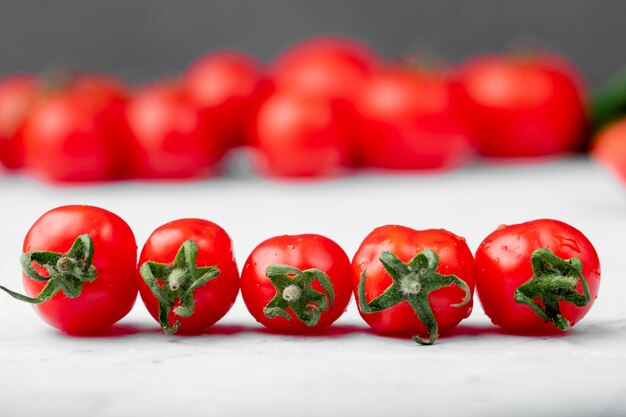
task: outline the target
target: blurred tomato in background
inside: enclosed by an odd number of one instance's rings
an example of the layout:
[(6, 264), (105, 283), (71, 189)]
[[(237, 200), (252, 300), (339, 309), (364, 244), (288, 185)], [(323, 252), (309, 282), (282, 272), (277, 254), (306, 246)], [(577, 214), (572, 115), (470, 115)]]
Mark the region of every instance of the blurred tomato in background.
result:
[(581, 149), (586, 134), (587, 120), (585, 98), (586, 88), (574, 67), (557, 54), (547, 52), (530, 55), (487, 55), (474, 57), (462, 64), (458, 71), (459, 89), (466, 117), (477, 140), (479, 154), (490, 157), (534, 157), (570, 153)]

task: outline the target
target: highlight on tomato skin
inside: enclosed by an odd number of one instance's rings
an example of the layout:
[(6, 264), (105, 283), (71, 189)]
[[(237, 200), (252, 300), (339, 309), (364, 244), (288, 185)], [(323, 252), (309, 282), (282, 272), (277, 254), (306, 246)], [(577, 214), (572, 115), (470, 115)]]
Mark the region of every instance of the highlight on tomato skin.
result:
[(588, 127), (586, 87), (582, 77), (571, 63), (554, 52), (538, 52), (534, 54), (516, 55), (488, 54), (472, 57), (458, 67), (456, 74), (458, 91), (467, 117), (477, 141), (477, 150), (482, 156), (498, 158), (525, 158), (568, 154), (581, 149)]
[[(49, 325), (69, 334), (98, 334), (121, 319), (129, 313), (137, 296), (137, 284), (135, 278), (137, 247), (133, 233), (127, 223), (114, 213), (98, 207), (73, 205), (54, 208), (41, 216), (31, 227), (24, 239), (23, 252), (44, 251), (66, 253), (79, 235), (89, 235), (93, 241), (94, 254), (92, 264), (98, 274), (93, 281), (85, 283), (79, 296), (75, 298), (68, 298), (61, 290), (49, 300), (33, 306), (36, 312)], [(36, 297), (47, 283), (32, 280), (24, 274), (23, 283), (27, 297)]]
[[(540, 219), (507, 226), (502, 225), (483, 240), (476, 251), (477, 279), (477, 293), (484, 311), (494, 324), (512, 333), (546, 334), (554, 334), (573, 326), (588, 313), (597, 297), (600, 284), (600, 263), (595, 249), (587, 237), (577, 229), (563, 222), (550, 219)], [(556, 283), (546, 287), (548, 292), (555, 287), (555, 293), (535, 294), (532, 298), (540, 304), (534, 309), (530, 306), (535, 304), (529, 300), (525, 303), (519, 303), (520, 289), (528, 287), (530, 279), (543, 280), (554, 279)], [(532, 260), (537, 257), (536, 250), (547, 251), (554, 260), (549, 258), (547, 262), (533, 264)], [(566, 294), (582, 299), (588, 291), (588, 300), (579, 306), (562, 298)], [(542, 318), (537, 312), (538, 307), (544, 310), (541, 313), (551, 317)], [(559, 289), (565, 279), (569, 286)], [(546, 310), (546, 303), (552, 304), (551, 311)], [(555, 324), (561, 322), (564, 328), (560, 330)], [(578, 264), (582, 264), (580, 271), (576, 271)]]
[[(448, 333), (471, 313), (473, 304), (472, 296), (475, 285), (475, 266), (474, 259), (465, 239), (443, 229), (418, 230), (398, 225), (386, 225), (376, 228), (366, 236), (355, 253), (352, 262), (352, 285), (360, 307), (359, 312), (361, 316), (373, 329), (382, 334), (397, 335), (413, 335), (415, 341), (425, 344), (433, 344), (439, 335)], [(417, 256), (421, 256), (426, 251), (430, 251), (436, 270), (429, 274), (419, 268), (408, 265)], [(379, 297), (398, 284), (402, 289), (389, 305), (380, 305), (376, 311), (364, 311), (364, 307), (373, 306)], [(398, 270), (406, 270), (402, 277), (392, 277), (384, 263), (386, 257), (406, 265), (392, 268)], [(417, 301), (422, 312), (430, 309), (435, 322), (427, 324), (428, 314), (418, 315), (410, 301)], [(446, 282), (437, 285), (433, 278)], [(406, 282), (414, 282), (413, 286), (406, 287)], [(436, 288), (430, 292), (428, 286)], [(359, 291), (363, 291), (363, 297), (359, 296)], [(449, 279), (452, 275), (457, 279)]]
[(614, 175), (621, 181), (622, 185), (626, 187), (626, 117), (606, 126), (597, 133), (592, 140), (591, 149), (591, 155), (594, 160)]
[[(187, 218), (171, 221), (157, 228), (148, 238), (141, 251), (136, 273), (141, 299), (151, 315), (168, 332), (180, 334), (197, 334), (207, 329), (219, 320), (230, 310), (239, 292), (239, 274), (234, 256), (231, 239), (225, 230), (215, 223), (202, 219)], [(161, 268), (165, 267), (168, 273), (164, 276), (156, 276), (156, 284), (162, 288), (163, 295), (172, 299), (165, 316), (165, 324), (161, 320), (160, 315), (162, 307), (142, 274), (142, 268), (147, 263), (152, 263)], [(199, 286), (190, 292), (189, 287), (197, 284), (192, 280), (203, 277), (184, 275), (192, 268), (202, 273), (202, 268), (213, 274)], [(183, 253), (182, 265), (177, 265), (176, 259), (180, 251), (192, 241), (195, 246), (193, 255)], [(178, 314), (180, 307), (186, 309), (185, 313)], [(185, 305), (185, 295), (192, 297)], [(184, 263), (189, 259), (194, 265)], [(176, 322), (180, 324), (173, 330)]]
[[(314, 234), (276, 236), (263, 241), (251, 252), (243, 267), (241, 279), (241, 290), (244, 303), (255, 320), (273, 331), (290, 334), (317, 332), (331, 325), (345, 312), (351, 297), (350, 262), (348, 257), (338, 244), (326, 237)], [(271, 267), (278, 272), (273, 275)]]

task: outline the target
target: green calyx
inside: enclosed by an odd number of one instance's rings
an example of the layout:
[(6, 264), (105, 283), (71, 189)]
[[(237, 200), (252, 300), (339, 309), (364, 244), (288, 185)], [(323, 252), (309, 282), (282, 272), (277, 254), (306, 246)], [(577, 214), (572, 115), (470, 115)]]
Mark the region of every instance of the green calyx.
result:
[[(81, 294), (84, 283), (94, 281), (98, 276), (96, 268), (92, 264), (94, 252), (93, 240), (90, 235), (85, 234), (77, 237), (69, 251), (65, 253), (42, 251), (35, 251), (24, 253), (20, 259), (24, 274), (30, 279), (40, 282), (46, 282), (45, 286), (37, 296), (33, 298), (17, 293), (3, 286), (0, 288), (16, 299), (33, 304), (39, 304), (49, 300), (60, 291), (70, 298), (76, 298)], [(33, 264), (34, 263), (47, 270), (48, 276), (44, 276), (38, 273)]]
[[(173, 334), (178, 330), (180, 323), (177, 319), (174, 324), (170, 326), (169, 316), (171, 312), (180, 318), (192, 316), (194, 309), (194, 291), (198, 288), (203, 286), (209, 281), (218, 277), (221, 271), (215, 266), (198, 268), (196, 263), (198, 248), (197, 244), (191, 240), (187, 240), (180, 247), (173, 262), (169, 264), (158, 263), (149, 261), (143, 263), (140, 268), (140, 274), (158, 301), (159, 307), (159, 323), (164, 333)], [(175, 307), (177, 300), (179, 304)]]
[[(534, 251), (531, 256), (531, 263), (534, 276), (528, 281), (517, 288), (514, 294), (514, 300), (520, 304), (525, 304), (532, 308), (535, 313), (545, 321), (551, 321), (559, 330), (567, 330), (571, 324), (561, 314), (559, 305), (560, 301), (565, 301), (580, 307), (587, 305), (591, 298), (587, 282), (582, 273), (582, 263), (577, 257), (565, 260), (557, 256), (549, 249), (539, 248)], [(582, 285), (583, 293), (579, 293), (576, 289), (579, 279)], [(541, 306), (535, 299), (541, 300)]]
[[(280, 264), (273, 264), (267, 268), (266, 275), (276, 289), (276, 295), (263, 309), (265, 316), (271, 319), (279, 316), (291, 321), (292, 315), (287, 311), (288, 307), (298, 319), (310, 327), (316, 326), (322, 313), (332, 308), (334, 300), (334, 289), (329, 277), (323, 270), (313, 268), (302, 271), (292, 266)], [(312, 283), (317, 280), (322, 287), (325, 293), (316, 290), (311, 287)]]
[(468, 285), (455, 275), (443, 275), (436, 272), (439, 262), (439, 257), (435, 252), (429, 249), (425, 249), (416, 255), (407, 263), (402, 262), (397, 256), (388, 251), (382, 252), (379, 259), (385, 269), (394, 282), (387, 288), (384, 293), (370, 302), (366, 302), (365, 288), (366, 280), (366, 270), (362, 272), (358, 287), (359, 307), (362, 313), (369, 314), (379, 312), (390, 308), (404, 301), (408, 302), (415, 312), (420, 321), (424, 324), (428, 331), (429, 339), (424, 339), (418, 336), (413, 336), (414, 341), (423, 345), (432, 345), (438, 337), (438, 324), (434, 316), (428, 300), (429, 293), (438, 289), (455, 284), (465, 292), (465, 298), (460, 304), (452, 304), (452, 307), (461, 307), (471, 301), (471, 291)]

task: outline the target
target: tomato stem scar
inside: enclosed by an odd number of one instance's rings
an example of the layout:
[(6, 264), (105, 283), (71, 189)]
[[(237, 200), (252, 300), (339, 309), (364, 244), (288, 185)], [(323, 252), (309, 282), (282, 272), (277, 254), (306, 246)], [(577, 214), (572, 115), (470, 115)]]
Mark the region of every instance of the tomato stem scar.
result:
[(362, 313), (371, 314), (388, 309), (406, 300), (429, 332), (429, 339), (424, 339), (416, 335), (411, 338), (416, 342), (423, 345), (432, 345), (438, 337), (438, 324), (434, 316), (428, 300), (428, 294), (432, 291), (455, 284), (465, 292), (465, 296), (462, 302), (451, 306), (460, 307), (471, 301), (471, 291), (467, 283), (454, 275), (443, 275), (436, 272), (439, 262), (439, 256), (430, 249), (424, 249), (413, 257), (409, 262), (404, 263), (394, 254), (388, 251), (382, 252), (379, 259), (385, 269), (394, 282), (379, 296), (370, 302), (366, 302), (366, 269), (362, 272), (358, 287), (358, 297), (359, 307)]

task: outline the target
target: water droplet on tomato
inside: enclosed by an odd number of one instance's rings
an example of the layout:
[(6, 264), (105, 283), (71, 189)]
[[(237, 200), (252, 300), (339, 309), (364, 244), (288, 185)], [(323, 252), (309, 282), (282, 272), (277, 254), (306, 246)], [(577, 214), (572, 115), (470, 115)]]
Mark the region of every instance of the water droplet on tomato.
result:
[(494, 261), (495, 263), (499, 263), (500, 262), (500, 258), (495, 258)]
[(503, 251), (507, 251), (508, 250), (508, 246), (506, 245), (501, 245), (501, 248)]
[(508, 226), (504, 224), (500, 224), (497, 228), (497, 230), (502, 230), (506, 228)]

